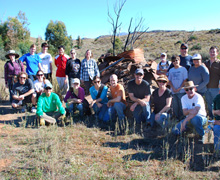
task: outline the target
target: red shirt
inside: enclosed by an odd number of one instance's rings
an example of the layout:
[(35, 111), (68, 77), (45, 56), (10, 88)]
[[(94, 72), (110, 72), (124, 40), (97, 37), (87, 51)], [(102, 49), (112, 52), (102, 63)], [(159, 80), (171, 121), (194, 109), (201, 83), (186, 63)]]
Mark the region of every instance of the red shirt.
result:
[(56, 75), (56, 77), (64, 77), (66, 76), (65, 72), (67, 60), (69, 59), (69, 56), (65, 54), (63, 55), (57, 55), (55, 58), (55, 64), (57, 68)]

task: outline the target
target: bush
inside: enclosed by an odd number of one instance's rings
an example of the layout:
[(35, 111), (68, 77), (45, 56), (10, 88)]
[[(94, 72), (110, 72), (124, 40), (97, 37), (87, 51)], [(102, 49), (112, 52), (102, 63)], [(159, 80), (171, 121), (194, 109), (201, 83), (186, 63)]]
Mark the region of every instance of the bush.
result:
[(200, 43), (197, 44), (192, 46), (191, 50), (190, 48), (191, 52), (193, 50), (201, 50), (201, 48), (202, 48)]
[(192, 36), (189, 37), (188, 41), (197, 40), (198, 38), (197, 37), (192, 35)]
[(202, 60), (203, 62), (209, 59), (210, 57), (209, 53), (207, 52), (200, 52), (201, 56), (202, 56)]

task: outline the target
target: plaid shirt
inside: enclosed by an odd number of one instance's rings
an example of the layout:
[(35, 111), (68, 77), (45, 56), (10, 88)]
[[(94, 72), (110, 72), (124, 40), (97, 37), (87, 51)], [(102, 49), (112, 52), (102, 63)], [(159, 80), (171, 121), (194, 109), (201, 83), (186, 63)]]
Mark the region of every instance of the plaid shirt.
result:
[(94, 77), (95, 76), (99, 76), (100, 78), (100, 74), (96, 61), (94, 59), (86, 60), (88, 59), (83, 59), (81, 63), (80, 79), (84, 81), (89, 81), (89, 77), (92, 81)]

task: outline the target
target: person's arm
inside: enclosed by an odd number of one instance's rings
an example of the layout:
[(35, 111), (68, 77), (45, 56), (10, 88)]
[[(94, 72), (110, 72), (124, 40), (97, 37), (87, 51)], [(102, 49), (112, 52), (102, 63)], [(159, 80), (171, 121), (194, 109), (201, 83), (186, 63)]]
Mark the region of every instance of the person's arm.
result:
[(41, 95), (38, 99), (37, 105), (37, 109), (36, 113), (38, 116), (42, 116), (43, 114), (43, 98)]
[(56, 96), (55, 95), (56, 100), (56, 104), (58, 108), (60, 113), (63, 115), (65, 114), (65, 109), (62, 105), (62, 103), (59, 98), (59, 96), (55, 94)]
[(39, 70), (43, 70), (42, 69), (41, 63), (38, 63)]
[(34, 89), (30, 89), (29, 91), (21, 95), (13, 95), (13, 99), (18, 100), (19, 100), (19, 101), (24, 99), (25, 97), (30, 95), (35, 92)]
[(100, 77), (100, 73), (96, 62), (95, 61), (94, 59), (94, 64), (95, 68), (94, 66), (95, 73), (95, 77), (96, 76)]
[(206, 87), (206, 86), (209, 82), (209, 73), (207, 68), (205, 66), (204, 69), (201, 74), (202, 76), (202, 82), (199, 84), (198, 85), (196, 88), (198, 91)]

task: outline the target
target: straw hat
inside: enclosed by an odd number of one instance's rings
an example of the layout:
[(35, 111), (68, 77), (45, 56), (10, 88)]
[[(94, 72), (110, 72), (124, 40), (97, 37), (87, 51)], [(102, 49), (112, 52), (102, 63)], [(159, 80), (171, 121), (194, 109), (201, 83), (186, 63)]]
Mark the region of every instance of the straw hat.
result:
[(15, 55), (16, 60), (19, 56), (20, 55), (16, 53), (15, 50), (9, 50), (5, 56), (8, 60), (9, 58), (10, 60), (9, 55)]
[(164, 81), (168, 82), (168, 80), (167, 76), (163, 75), (159, 75), (157, 79), (157, 81)]
[(194, 85), (194, 82), (192, 81), (188, 81), (184, 83), (184, 85), (183, 89), (189, 88), (193, 88), (198, 86), (199, 85)]

